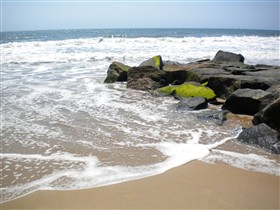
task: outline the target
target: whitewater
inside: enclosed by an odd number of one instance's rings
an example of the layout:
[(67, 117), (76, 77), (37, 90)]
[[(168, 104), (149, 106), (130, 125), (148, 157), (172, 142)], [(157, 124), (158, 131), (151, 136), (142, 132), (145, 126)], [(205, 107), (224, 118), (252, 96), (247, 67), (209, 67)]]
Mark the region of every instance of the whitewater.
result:
[(267, 173), (279, 176), (279, 156), (272, 155), (261, 150), (235, 141), (243, 125), (237, 121), (233, 123), (227, 122), (220, 127), (212, 120), (198, 119), (198, 115), (209, 110), (189, 112), (175, 109), (178, 101), (172, 98), (157, 98), (145, 92), (125, 88), (127, 83), (103, 84), (108, 67), (115, 60), (131, 66), (137, 66), (143, 61), (155, 55), (161, 55), (164, 61), (168, 60), (185, 63), (203, 59), (212, 59), (218, 50), (240, 53), (245, 56), (245, 63), (258, 64), (279, 65), (279, 36), (208, 36), (203, 37), (100, 37), (54, 40), (29, 40), (1, 43), (1, 187), (1, 203), (8, 201), (38, 190), (64, 190), (83, 189), (112, 184), (154, 175), (194, 160), (199, 160), (210, 163), (222, 163), (249, 170)]

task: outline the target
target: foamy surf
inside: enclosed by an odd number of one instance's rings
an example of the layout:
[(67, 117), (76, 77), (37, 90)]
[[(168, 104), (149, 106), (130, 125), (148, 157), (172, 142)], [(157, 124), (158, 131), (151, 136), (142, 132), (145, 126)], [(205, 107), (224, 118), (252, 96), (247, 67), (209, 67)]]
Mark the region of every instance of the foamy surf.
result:
[[(179, 111), (175, 108), (178, 101), (171, 98), (156, 98), (144, 92), (126, 89), (126, 83), (103, 84), (109, 64), (115, 60), (133, 66), (154, 55), (161, 54), (164, 60), (172, 60), (184, 63), (205, 58), (212, 58), (219, 49), (243, 54), (246, 58), (246, 63), (261, 63), (279, 65), (278, 37), (240, 36), (213, 36), (211, 37), (171, 37), (149, 38), (145, 37), (129, 38), (122, 37), (114, 38), (100, 37), (58, 40), (13, 42), (1, 44), (3, 58), (1, 62), (2, 71), (1, 100), (2, 117), (1, 134), (1, 203), (14, 199), (37, 190), (48, 189), (65, 190), (91, 188), (155, 175), (193, 160), (200, 160), (212, 163), (221, 162), (249, 170), (279, 175), (279, 160), (273, 156), (255, 149), (251, 149), (238, 143), (234, 139), (242, 127), (237, 123), (218, 126), (212, 120), (202, 120), (197, 118), (198, 112)], [(230, 151), (227, 145), (234, 150)]]

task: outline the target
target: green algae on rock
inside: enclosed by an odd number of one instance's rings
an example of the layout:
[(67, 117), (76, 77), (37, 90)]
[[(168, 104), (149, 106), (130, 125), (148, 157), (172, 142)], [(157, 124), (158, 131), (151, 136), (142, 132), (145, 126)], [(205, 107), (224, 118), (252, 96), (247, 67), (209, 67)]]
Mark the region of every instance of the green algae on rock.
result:
[(208, 100), (214, 99), (216, 96), (213, 90), (207, 87), (200, 86), (192, 84), (186, 83), (185, 83), (181, 85), (168, 86), (161, 88), (158, 90), (159, 92), (164, 94), (175, 95), (179, 97), (185, 98), (192, 97), (203, 97)]
[(113, 83), (117, 81), (121, 82), (123, 81), (127, 81), (127, 73), (130, 67), (126, 65), (116, 61), (114, 61), (109, 67), (107, 72), (107, 76), (104, 82), (107, 83)]
[(162, 59), (163, 58), (159, 55), (158, 55), (156, 56), (155, 56), (143, 62), (139, 65), (139, 67), (146, 66), (151, 66), (155, 68), (163, 70), (162, 69), (164, 65)]

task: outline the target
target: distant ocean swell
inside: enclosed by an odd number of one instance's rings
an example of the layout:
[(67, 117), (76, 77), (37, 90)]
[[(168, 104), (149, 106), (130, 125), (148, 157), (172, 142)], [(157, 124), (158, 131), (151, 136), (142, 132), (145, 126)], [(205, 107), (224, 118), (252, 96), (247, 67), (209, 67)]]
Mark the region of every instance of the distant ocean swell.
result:
[[(199, 38), (195, 37), (181, 38), (100, 38), (77, 39), (57, 41), (46, 41), (18, 42), (2, 44), (2, 48), (4, 55), (3, 63), (23, 62), (27, 63), (31, 62), (35, 63), (50, 62), (70, 62), (108, 60), (119, 60), (135, 66), (140, 61), (150, 56), (160, 53), (165, 60), (174, 60), (180, 62), (190, 62), (199, 59), (208, 58), (212, 59), (216, 52), (221, 49), (225, 51), (229, 51), (243, 54), (246, 58), (245, 62), (251, 64), (262, 63), (274, 65), (279, 65), (279, 47), (280, 37), (257, 37), (253, 36), (247, 37), (240, 37), (222, 36), (220, 37), (207, 37)], [(12, 48), (14, 53), (20, 56), (15, 60), (14, 56), (8, 53)], [(37, 56), (43, 50), (44, 56)]]
[[(215, 122), (197, 119), (198, 112), (179, 111), (175, 109), (177, 101), (171, 98), (156, 98), (144, 92), (126, 89), (126, 83), (103, 84), (109, 64), (115, 60), (130, 65), (139, 65), (143, 60), (159, 54), (166, 60), (170, 60), (184, 63), (207, 58), (212, 59), (218, 50), (222, 50), (240, 53), (245, 56), (245, 62), (251, 64), (263, 63), (264, 64), (279, 65), (279, 36), (231, 35), (217, 31), (220, 36), (206, 36), (173, 37), (169, 36), (145, 37), (121, 37), (109, 38), (103, 34), (95, 37), (85, 37), (81, 35), (65, 35), (64, 39), (54, 38), (53, 32), (43, 31), (44, 38), (33, 38), (27, 38), (9, 41), (1, 43), (2, 53), (1, 65), (2, 69), (1, 99), (2, 109), (1, 144), (1, 203), (40, 189), (81, 189), (111, 184), (157, 174), (179, 165), (198, 159), (212, 163), (221, 162), (245, 169), (279, 175), (279, 158), (257, 149), (238, 143), (234, 139), (241, 129), (241, 123), (227, 123), (223, 126), (217, 126)], [(166, 34), (175, 33), (167, 29)]]

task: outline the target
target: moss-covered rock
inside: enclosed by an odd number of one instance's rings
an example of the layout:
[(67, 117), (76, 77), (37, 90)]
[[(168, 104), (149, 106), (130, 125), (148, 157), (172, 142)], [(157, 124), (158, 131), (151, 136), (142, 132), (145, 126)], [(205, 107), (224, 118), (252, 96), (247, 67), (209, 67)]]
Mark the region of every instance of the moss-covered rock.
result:
[(163, 94), (165, 95), (169, 94), (170, 95), (175, 95), (179, 97), (185, 98), (192, 97), (203, 97), (208, 100), (213, 99), (216, 97), (214, 91), (207, 87), (205, 87), (201, 85), (200, 86), (192, 84), (186, 83), (185, 83), (181, 85), (167, 86), (159, 89), (158, 92)]
[(119, 62), (114, 61), (109, 67), (107, 72), (107, 76), (104, 82), (105, 83), (113, 83), (117, 81), (127, 81), (127, 73), (130, 66), (128, 66)]
[(143, 62), (139, 65), (139, 67), (146, 66), (151, 66), (158, 69), (162, 70), (162, 69), (164, 65), (162, 59), (163, 58), (159, 55), (155, 56)]

